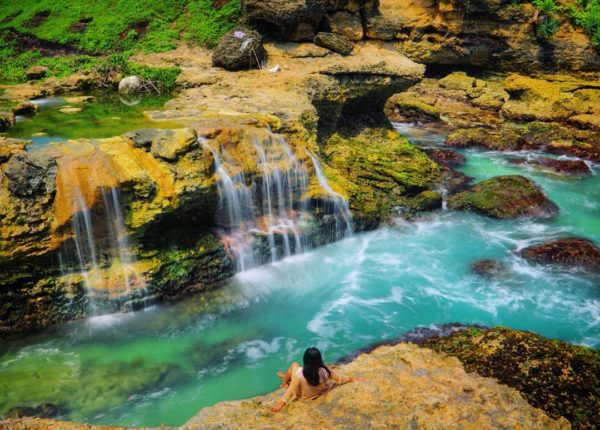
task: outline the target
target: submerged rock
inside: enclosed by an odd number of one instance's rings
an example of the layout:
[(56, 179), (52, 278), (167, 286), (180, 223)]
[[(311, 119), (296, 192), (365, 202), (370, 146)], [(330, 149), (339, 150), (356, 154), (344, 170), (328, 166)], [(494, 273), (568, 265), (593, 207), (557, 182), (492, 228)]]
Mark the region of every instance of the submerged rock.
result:
[(546, 157), (539, 157), (531, 159), (521, 158), (511, 158), (510, 161), (516, 164), (523, 164), (532, 166), (544, 171), (546, 171), (562, 175), (575, 176), (588, 176), (592, 174), (592, 171), (588, 164), (582, 160), (565, 160)]
[(354, 44), (350, 40), (344, 36), (331, 33), (320, 32), (315, 36), (314, 40), (315, 44), (322, 47), (343, 55), (347, 55), (351, 54), (354, 48)]
[(247, 29), (235, 29), (225, 34), (220, 40), (218, 46), (213, 50), (212, 62), (214, 66), (221, 67), (228, 70), (235, 70), (255, 68), (260, 68), (266, 61), (266, 53), (262, 41), (262, 37), (258, 32)]
[(542, 264), (546, 264), (560, 266), (570, 268), (582, 268), (591, 271), (600, 272), (600, 249), (592, 242), (588, 240), (579, 238), (565, 238), (538, 245), (531, 246), (524, 249), (520, 252), (522, 256), (528, 260)]
[(280, 413), (272, 414), (269, 410), (281, 396), (282, 391), (241, 401), (222, 402), (202, 410), (184, 426), (191, 430), (227, 428), (236, 429), (292, 428), (299, 429), (424, 428), (431, 429), (468, 428), (475, 427), (481, 429), (504, 428), (553, 429), (569, 429), (565, 419), (551, 420), (541, 411), (532, 407), (514, 390), (499, 384), (495, 380), (466, 373), (457, 360), (411, 344), (402, 343), (395, 346), (382, 346), (367, 354), (363, 354), (350, 363), (339, 367), (339, 371), (348, 375), (365, 378), (365, 382), (356, 382), (337, 387), (313, 400), (304, 399), (291, 402)]
[(485, 259), (483, 260), (479, 260), (472, 263), (471, 268), (472, 272), (480, 276), (487, 278), (495, 278), (501, 275), (505, 272), (506, 268), (502, 262), (495, 260)]
[(597, 423), (598, 405), (600, 401), (600, 352), (592, 349), (542, 337), (537, 334), (503, 328), (495, 328), (484, 330), (471, 328), (445, 337), (433, 338), (425, 342), (424, 346), (458, 358), (463, 364), (466, 371), (476, 373), (483, 376), (496, 378), (500, 382), (518, 390), (530, 404), (543, 410), (554, 418), (564, 417), (570, 421), (574, 429), (594, 429)]
[(467, 190), (450, 197), (448, 202), (449, 208), (457, 210), (469, 210), (489, 217), (503, 219), (526, 218), (532, 217), (537, 218), (544, 218), (553, 216), (559, 211), (558, 206), (546, 197), (533, 181), (518, 175), (511, 176), (499, 176), (479, 183)]
[(456, 152), (442, 149), (438, 148), (432, 148), (425, 151), (434, 162), (447, 166), (455, 166), (459, 165), (464, 164), (466, 160), (465, 156)]

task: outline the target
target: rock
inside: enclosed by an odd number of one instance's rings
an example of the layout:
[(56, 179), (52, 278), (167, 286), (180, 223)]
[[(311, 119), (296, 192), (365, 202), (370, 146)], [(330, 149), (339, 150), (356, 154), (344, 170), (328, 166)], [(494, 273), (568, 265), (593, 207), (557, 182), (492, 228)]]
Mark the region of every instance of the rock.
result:
[(266, 53), (262, 41), (262, 36), (256, 31), (245, 29), (237, 29), (229, 32), (222, 37), (218, 45), (214, 50), (212, 60), (214, 66), (221, 67), (228, 70), (250, 69), (256, 67), (260, 68), (266, 61)]
[(476, 85), (477, 80), (474, 78), (469, 76), (464, 72), (454, 72), (439, 80), (440, 87), (452, 90), (455, 90), (467, 92), (473, 89)]
[(498, 130), (482, 128), (470, 128), (466, 129), (458, 129), (450, 133), (443, 145), (454, 147), (463, 148), (479, 147), (497, 151), (511, 151), (527, 149), (535, 149), (534, 147), (528, 146), (526, 141), (522, 139), (522, 135), (519, 131), (508, 128), (502, 128)]
[(25, 102), (22, 102), (14, 108), (13, 107), (13, 112), (15, 115), (28, 114), (34, 113), (38, 111), (38, 107), (37, 105), (33, 103), (28, 101), (23, 101)]
[(364, 382), (351, 383), (337, 387), (313, 400), (303, 399), (288, 403), (280, 413), (272, 414), (269, 409), (277, 402), (284, 390), (246, 400), (225, 402), (203, 409), (184, 426), (189, 430), (212, 429), (264, 429), (269, 428), (322, 429), (411, 428), (442, 429), (455, 428), (477, 428), (484, 429), (507, 428), (548, 429), (568, 429), (569, 425), (564, 418), (550, 419), (542, 412), (530, 406), (515, 390), (499, 384), (495, 380), (466, 373), (457, 360), (411, 344), (401, 343), (394, 346), (381, 346), (370, 353), (361, 355), (350, 363), (339, 367), (339, 371), (347, 375), (365, 378)]
[(67, 106), (60, 109), (58, 110), (62, 113), (69, 114), (74, 114), (79, 113), (83, 110), (82, 109), (81, 107), (75, 107)]
[(67, 413), (67, 408), (61, 405), (57, 405), (48, 403), (45, 403), (35, 407), (16, 407), (9, 410), (6, 414), (6, 418), (22, 418), (27, 417), (50, 418), (56, 418)]
[(526, 248), (521, 251), (521, 255), (528, 260), (542, 264), (554, 265), (569, 268), (581, 268), (591, 271), (600, 272), (600, 249), (592, 242), (586, 239), (572, 238), (565, 238), (538, 245), (531, 246)]
[(489, 217), (503, 219), (526, 218), (546, 218), (554, 215), (559, 211), (558, 206), (547, 198), (538, 188), (534, 182), (522, 176), (516, 175), (512, 176), (499, 176), (479, 183), (468, 190), (451, 196), (448, 202), (449, 208), (457, 210), (469, 210)]
[(437, 148), (426, 149), (426, 152), (431, 159), (437, 163), (447, 166), (455, 166), (460, 165), (465, 163), (466, 159), (463, 155), (456, 152)]
[[(355, 222), (365, 228), (373, 228), (390, 218), (394, 207), (411, 208), (416, 205), (421, 211), (441, 207), (441, 196), (435, 190), (442, 177), (442, 169), (437, 165), (420, 149), (412, 145), (407, 139), (392, 131), (385, 129), (366, 129), (356, 136), (346, 137), (340, 133), (336, 133), (324, 143), (325, 151), (324, 158), (329, 159), (328, 177), (348, 191), (348, 195)], [(410, 195), (415, 198), (406, 198)]]
[(496, 328), (485, 330), (471, 328), (460, 332), (453, 333), (446, 337), (433, 338), (425, 342), (424, 346), (458, 358), (464, 365), (466, 372), (475, 372), (482, 376), (496, 378), (501, 383), (518, 390), (532, 406), (542, 409), (552, 418), (564, 417), (570, 421), (574, 429), (593, 429), (597, 422), (597, 406), (600, 401), (600, 364), (598, 351), (581, 346), (573, 345), (558, 340), (548, 339), (533, 333), (518, 331), (505, 328)]
[(441, 111), (432, 104), (426, 103), (419, 97), (413, 97), (412, 95), (405, 93), (399, 93), (388, 100), (385, 107), (387, 114), (387, 116), (398, 122), (411, 122), (415, 121), (420, 122), (436, 122), (440, 120)]
[(316, 45), (326, 48), (334, 52), (338, 53), (342, 55), (347, 55), (351, 54), (354, 48), (354, 44), (350, 40), (344, 36), (332, 33), (328, 33), (320, 32), (315, 36), (314, 41)]
[(30, 197), (36, 194), (52, 194), (55, 189), (55, 179), (58, 170), (56, 160), (53, 156), (45, 152), (38, 151), (29, 153), (20, 153), (10, 159), (7, 164), (4, 173), (8, 179), (8, 189), (15, 195), (21, 197)]
[(12, 111), (8, 112), (4, 111), (0, 111), (0, 132), (7, 130), (10, 127), (15, 124), (15, 115)]
[(471, 265), (471, 269), (474, 274), (487, 278), (495, 278), (503, 274), (505, 270), (505, 268), (502, 262), (495, 260), (485, 259), (476, 261)]
[(46, 77), (50, 70), (48, 67), (42, 66), (32, 66), (26, 70), (26, 73), (27, 79), (32, 80), (38, 80), (43, 78)]
[(8, 161), (12, 156), (16, 154), (25, 152), (25, 148), (29, 141), (18, 139), (9, 138), (0, 136), (0, 165)]
[(72, 96), (68, 97), (64, 97), (64, 99), (67, 103), (72, 104), (80, 104), (89, 102), (94, 100), (96, 98), (93, 96)]
[(243, 13), (248, 23), (254, 25), (259, 29), (286, 40), (299, 41), (312, 40), (319, 25), (325, 16), (327, 9), (331, 4), (330, 0), (242, 0)]
[(196, 131), (190, 128), (169, 130), (165, 129), (142, 129), (130, 132), (124, 136), (132, 140), (135, 146), (146, 149), (157, 157), (170, 161), (175, 161), (183, 154), (190, 150), (196, 142), (197, 136)]
[(329, 16), (327, 22), (329, 29), (331, 32), (345, 37), (354, 42), (362, 40), (364, 35), (363, 27), (361, 18), (355, 14), (341, 10), (340, 12), (336, 12)]
[(143, 80), (136, 76), (129, 76), (124, 78), (119, 82), (118, 88), (120, 94), (125, 95), (129, 95), (138, 94), (143, 91)]

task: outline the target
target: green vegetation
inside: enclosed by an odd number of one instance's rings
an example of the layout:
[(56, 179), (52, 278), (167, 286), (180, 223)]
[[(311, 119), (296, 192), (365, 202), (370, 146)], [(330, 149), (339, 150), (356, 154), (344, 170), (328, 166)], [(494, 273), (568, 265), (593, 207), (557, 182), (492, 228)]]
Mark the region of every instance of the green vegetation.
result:
[(578, 0), (579, 8), (575, 7), (570, 7), (571, 14), (576, 25), (581, 26), (589, 37), (593, 45), (596, 49), (600, 49), (600, 0)]
[(553, 36), (558, 29), (559, 21), (558, 23), (557, 14), (560, 9), (554, 0), (534, 0), (533, 4), (540, 12), (540, 21), (537, 27), (537, 36), (543, 39), (547, 39)]
[[(90, 70), (96, 67), (108, 69), (115, 60), (102, 58), (108, 55), (119, 54), (121, 67), (133, 52), (163, 52), (173, 49), (180, 39), (213, 47), (222, 35), (236, 25), (241, 13), (240, 0), (231, 0), (217, 11), (211, 0), (99, 0), (91, 3), (84, 0), (24, 0), (17, 2), (3, 2), (0, 11), (0, 83), (18, 83), (26, 80), (25, 69), (35, 65), (43, 65), (50, 69), (49, 76), (63, 77), (79, 70)], [(135, 71), (143, 78), (152, 80), (163, 89), (173, 88), (177, 73), (173, 68), (166, 71), (142, 67)], [(129, 64), (130, 71), (135, 70), (137, 66)], [(123, 72), (128, 69), (120, 67)]]

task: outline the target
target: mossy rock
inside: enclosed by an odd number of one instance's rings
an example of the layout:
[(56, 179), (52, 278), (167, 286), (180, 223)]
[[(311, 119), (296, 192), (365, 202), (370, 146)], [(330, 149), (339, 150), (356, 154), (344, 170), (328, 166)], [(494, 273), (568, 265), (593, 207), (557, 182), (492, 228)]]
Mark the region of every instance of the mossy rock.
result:
[(564, 238), (541, 244), (528, 247), (521, 251), (521, 255), (528, 260), (541, 264), (549, 264), (569, 268), (580, 268), (594, 272), (600, 272), (600, 248), (590, 241), (585, 239), (577, 238)]
[(471, 328), (442, 337), (431, 338), (425, 342), (424, 346), (456, 357), (461, 361), (468, 372), (475, 372), (483, 376), (496, 378), (501, 382), (519, 391), (530, 404), (543, 410), (552, 418), (565, 417), (570, 421), (574, 429), (595, 429), (598, 422), (598, 407), (600, 400), (600, 351), (545, 338), (536, 334), (504, 328), (496, 328), (485, 330)]
[(526, 149), (533, 149), (533, 145), (529, 145), (522, 137), (522, 133), (517, 130), (508, 128), (504, 128), (497, 130), (481, 128), (462, 128), (454, 131), (449, 134), (444, 144), (448, 146), (460, 148), (467, 148), (478, 147), (498, 151), (510, 151)]
[(449, 200), (449, 208), (457, 210), (469, 210), (489, 217), (503, 219), (528, 218), (528, 217), (543, 218), (555, 215), (559, 211), (558, 206), (546, 197), (533, 181), (519, 175), (509, 175), (496, 177), (479, 183), (468, 190), (452, 196)]
[(373, 226), (387, 219), (395, 207), (405, 207), (428, 208), (432, 207), (432, 201), (437, 202), (440, 198), (437, 193), (424, 195), (423, 192), (431, 192), (437, 188), (444, 171), (422, 151), (396, 132), (382, 128), (380, 129), (368, 129), (353, 137), (345, 137), (338, 134), (333, 135), (325, 144), (325, 152), (324, 157), (331, 169), (330, 174), (332, 181), (338, 184), (347, 191), (353, 213), (358, 221)]

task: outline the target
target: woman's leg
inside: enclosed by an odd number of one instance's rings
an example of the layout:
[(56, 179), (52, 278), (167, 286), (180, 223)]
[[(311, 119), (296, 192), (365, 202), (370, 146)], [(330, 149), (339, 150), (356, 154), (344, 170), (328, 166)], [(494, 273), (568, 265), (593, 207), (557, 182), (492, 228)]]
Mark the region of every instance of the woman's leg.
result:
[(285, 374), (280, 371), (276, 374), (283, 379), (281, 386), (282, 388), (286, 388), (291, 380), (293, 373), (298, 369), (299, 365), (297, 362), (293, 362)]

